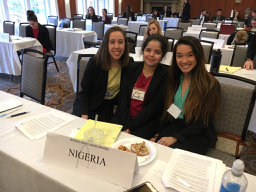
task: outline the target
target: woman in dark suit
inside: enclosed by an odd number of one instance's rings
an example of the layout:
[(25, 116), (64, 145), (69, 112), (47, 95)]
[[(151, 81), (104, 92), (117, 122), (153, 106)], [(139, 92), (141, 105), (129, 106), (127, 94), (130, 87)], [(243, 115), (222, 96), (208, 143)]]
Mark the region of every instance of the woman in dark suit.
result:
[(43, 53), (46, 53), (53, 49), (52, 44), (50, 40), (49, 33), (48, 29), (44, 26), (43, 26), (39, 23), (38, 22), (37, 18), (34, 12), (35, 11), (29, 10), (27, 12), (27, 21), (29, 22), (29, 26), (26, 27), (26, 37), (30, 37), (35, 38), (40, 42), (43, 47)]
[(167, 40), (161, 35), (157, 34), (153, 34), (146, 39), (142, 46), (143, 56), (143, 62), (136, 62), (127, 67), (121, 87), (117, 110), (112, 120), (114, 123), (123, 125), (123, 131), (149, 140), (154, 135), (160, 115), (159, 115), (163, 108), (164, 100), (163, 96), (165, 91), (168, 71), (168, 66), (159, 63), (167, 52)]
[(233, 17), (229, 18), (234, 21), (239, 21), (243, 22), (244, 20), (238, 16), (240, 16), (240, 11), (236, 10), (233, 15)]
[(129, 62), (129, 49), (127, 39), (125, 33), (122, 28), (116, 27), (110, 27), (106, 32), (102, 41), (102, 43), (98, 51), (95, 56), (90, 59), (85, 69), (83, 78), (81, 84), (82, 89), (79, 93), (73, 105), (73, 114), (81, 117), (85, 119), (94, 119), (96, 114), (100, 115), (99, 116), (98, 120), (102, 121), (109, 122), (112, 117), (113, 113), (114, 105), (117, 104), (117, 100), (120, 88), (121, 80), (123, 76), (124, 71)]
[(102, 15), (104, 16), (101, 17), (101, 21), (103, 21), (105, 25), (106, 24), (111, 24), (111, 20), (107, 15), (107, 9), (103, 8), (105, 9), (102, 9)]
[(94, 22), (98, 22), (98, 19), (96, 15), (95, 16), (95, 11), (93, 7), (91, 6), (90, 6), (87, 11), (86, 18), (87, 19), (91, 19), (93, 23)]
[(129, 5), (128, 5), (125, 12), (123, 14), (122, 18), (128, 18), (128, 20), (135, 21), (136, 21), (134, 14), (132, 11), (132, 7)]

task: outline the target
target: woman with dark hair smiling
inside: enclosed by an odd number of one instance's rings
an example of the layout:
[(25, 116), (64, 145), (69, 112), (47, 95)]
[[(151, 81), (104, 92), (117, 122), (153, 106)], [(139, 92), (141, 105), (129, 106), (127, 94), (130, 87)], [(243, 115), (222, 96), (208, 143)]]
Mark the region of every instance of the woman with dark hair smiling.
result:
[(164, 104), (164, 94), (166, 86), (168, 71), (168, 66), (160, 63), (167, 51), (167, 40), (161, 35), (157, 34), (153, 34), (146, 39), (142, 46), (143, 56), (143, 62), (136, 62), (128, 66), (120, 89), (120, 93), (117, 110), (112, 122), (123, 125), (123, 131), (146, 139), (150, 139), (155, 134), (157, 125), (159, 121)]
[(35, 38), (40, 42), (43, 47), (43, 53), (46, 53), (51, 52), (49, 51), (53, 49), (52, 47), (52, 44), (50, 40), (49, 33), (48, 29), (44, 26), (43, 26), (39, 23), (38, 22), (37, 17), (34, 12), (33, 10), (28, 10), (27, 13), (27, 21), (29, 22), (29, 26), (26, 27), (26, 37), (31, 37)]
[(158, 133), (150, 141), (155, 141), (160, 144), (174, 148), (178, 148), (201, 154), (205, 154), (210, 144), (211, 144), (217, 140), (215, 129), (212, 120), (218, 116), (220, 111), (220, 87), (219, 82), (205, 69), (205, 59), (203, 49), (198, 39), (190, 36), (179, 38), (179, 41), (175, 44), (172, 63), (169, 69), (169, 76), (167, 86), (167, 92), (165, 108), (162, 118), (163, 125), (159, 128)]
[(103, 38), (102, 43), (100, 47), (95, 56), (90, 59), (85, 69), (83, 78), (81, 84), (82, 89), (79, 93), (73, 105), (73, 114), (81, 117), (85, 119), (93, 119), (97, 113), (99, 116), (98, 120), (102, 121), (109, 122), (112, 117), (113, 113), (114, 105), (117, 104), (117, 100), (120, 88), (121, 80), (123, 76), (124, 71), (129, 63), (129, 49), (127, 39), (125, 33), (122, 28), (116, 27), (110, 27), (106, 32)]

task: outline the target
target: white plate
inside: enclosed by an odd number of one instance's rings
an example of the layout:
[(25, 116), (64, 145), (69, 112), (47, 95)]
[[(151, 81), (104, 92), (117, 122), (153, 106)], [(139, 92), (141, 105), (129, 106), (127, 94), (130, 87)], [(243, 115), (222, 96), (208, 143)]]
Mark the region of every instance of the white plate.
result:
[(114, 148), (118, 149), (119, 146), (122, 145), (126, 146), (129, 150), (131, 148), (131, 144), (139, 143), (143, 143), (141, 142), (145, 141), (145, 144), (149, 151), (149, 155), (143, 156), (137, 156), (139, 166), (145, 165), (151, 162), (155, 157), (157, 152), (155, 146), (146, 140), (142, 139), (134, 138), (127, 138), (115, 142), (112, 146), (112, 148)]

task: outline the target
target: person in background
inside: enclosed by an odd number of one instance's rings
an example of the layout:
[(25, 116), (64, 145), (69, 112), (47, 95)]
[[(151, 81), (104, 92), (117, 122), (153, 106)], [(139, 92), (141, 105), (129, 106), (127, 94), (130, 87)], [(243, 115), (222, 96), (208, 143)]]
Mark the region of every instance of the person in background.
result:
[(201, 14), (196, 17), (197, 20), (200, 20), (204, 22), (209, 21), (209, 18), (206, 14), (206, 9), (204, 8), (201, 9)]
[(44, 26), (43, 26), (39, 23), (38, 22), (37, 17), (34, 12), (35, 11), (29, 10), (27, 12), (27, 21), (29, 22), (29, 26), (26, 26), (26, 37), (30, 37), (35, 38), (40, 42), (43, 47), (43, 53), (47, 53), (51, 51), (53, 48), (52, 44), (50, 40), (49, 33), (48, 29)]
[(249, 42), (246, 55), (246, 61), (243, 67), (244, 68), (248, 70), (252, 69), (250, 70), (253, 70), (254, 69), (253, 60), (256, 54), (256, 33), (254, 33), (254, 34), (250, 41)]
[(90, 6), (87, 11), (86, 18), (87, 19), (91, 19), (93, 23), (94, 22), (98, 22), (98, 19), (96, 15), (95, 16), (95, 11), (93, 7), (91, 6)]
[(164, 5), (162, 11), (160, 11), (160, 15), (163, 15), (163, 17), (171, 17), (172, 14), (170, 10), (169, 12), (167, 5)]
[(82, 89), (75, 100), (73, 106), (73, 110), (72, 114), (79, 116), (85, 119), (94, 119), (96, 114), (98, 114), (98, 118), (100, 121), (109, 122), (113, 115), (113, 111), (114, 107), (117, 103), (120, 86), (123, 76), (123, 74), (130, 61), (129, 56), (129, 48), (128, 43), (125, 32), (121, 28), (117, 27), (110, 27), (106, 32), (103, 38), (102, 43), (95, 56), (90, 59), (85, 69), (83, 78), (81, 84)]
[(206, 70), (204, 52), (200, 41), (194, 37), (186, 36), (179, 39), (179, 41), (175, 44), (172, 63), (169, 68), (169, 74), (167, 86), (167, 91), (165, 107), (162, 119), (162, 125), (159, 127), (158, 132), (151, 140), (156, 142), (159, 144), (173, 148), (177, 148), (200, 154), (205, 154), (209, 146), (217, 140), (216, 132), (212, 121), (219, 116), (220, 110), (221, 89), (218, 81)]
[(236, 21), (245, 21), (243, 19), (239, 17), (240, 15), (240, 11), (236, 10), (235, 11), (233, 15), (234, 16), (230, 18), (231, 20)]
[(148, 22), (148, 25), (145, 31), (143, 42), (146, 41), (144, 40), (148, 38), (147, 37), (153, 34), (157, 34), (162, 35), (161, 30), (161, 28), (158, 21), (154, 20), (150, 20), (152, 21)]
[(217, 12), (217, 16), (212, 17), (212, 21), (211, 19), (212, 23), (214, 21), (224, 21), (225, 19), (224, 15), (223, 17), (222, 14), (222, 9), (218, 9)]
[(107, 9), (103, 8), (105, 9), (102, 9), (102, 14), (101, 21), (105, 22), (103, 23), (106, 24), (111, 24), (111, 20), (107, 15)]
[(253, 11), (252, 9), (251, 15), (248, 19), (248, 26), (251, 27), (252, 27), (251, 24), (252, 19), (256, 16), (256, 9), (254, 9)]
[(168, 66), (160, 63), (167, 52), (167, 40), (161, 35), (157, 34), (153, 34), (146, 39), (142, 46), (143, 56), (143, 62), (136, 62), (128, 66), (124, 76), (124, 79), (121, 85), (118, 105), (116, 113), (111, 121), (114, 123), (123, 125), (123, 131), (149, 140), (154, 134), (161, 115), (161, 111), (163, 110), (164, 102), (164, 94), (166, 87), (168, 72)]
[(182, 17), (182, 19), (185, 23), (186, 22), (190, 19), (190, 9), (191, 7), (189, 3), (189, 0), (184, 0), (185, 5), (184, 6), (182, 13), (181, 12), (180, 17)]
[(254, 32), (256, 32), (256, 16), (252, 18), (251, 21), (251, 25), (249, 26), (251, 26), (250, 30)]
[(132, 6), (128, 5), (125, 12), (124, 12), (122, 17), (124, 18), (128, 18), (128, 20), (132, 21), (136, 21), (134, 14), (132, 11)]
[(154, 9), (152, 13), (152, 16), (156, 21), (158, 16), (159, 18), (160, 16), (157, 10), (158, 9)]

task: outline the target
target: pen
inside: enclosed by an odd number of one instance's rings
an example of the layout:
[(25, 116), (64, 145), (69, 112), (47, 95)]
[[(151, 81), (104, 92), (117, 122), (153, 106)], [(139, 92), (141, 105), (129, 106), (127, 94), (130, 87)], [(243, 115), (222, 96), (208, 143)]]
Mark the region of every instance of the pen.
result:
[(229, 71), (227, 67), (226, 69), (228, 71)]
[(17, 116), (29, 113), (29, 110), (28, 112), (24, 112), (12, 115), (9, 117), (8, 118), (16, 117)]
[(20, 109), (22, 108), (20, 108), (18, 109), (17, 109), (11, 112), (0, 115), (0, 117), (3, 117), (16, 111)]

